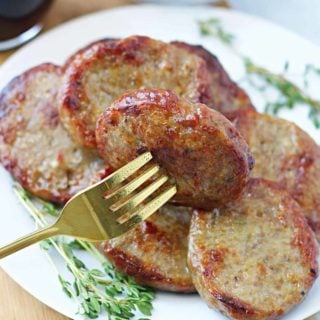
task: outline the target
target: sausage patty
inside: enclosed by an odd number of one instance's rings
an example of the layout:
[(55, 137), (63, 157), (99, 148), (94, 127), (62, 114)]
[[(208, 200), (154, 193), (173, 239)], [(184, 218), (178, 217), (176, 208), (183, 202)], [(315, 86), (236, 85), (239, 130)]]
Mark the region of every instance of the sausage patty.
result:
[(205, 208), (211, 208), (218, 205), (223, 205), (227, 202), (238, 197), (246, 183), (253, 161), (249, 148), (238, 132), (224, 116), (202, 104), (193, 104), (186, 100), (180, 99), (171, 91), (159, 89), (150, 90), (146, 89), (131, 92), (124, 95), (112, 103), (97, 121), (96, 137), (100, 154), (113, 169), (118, 169), (135, 158), (141, 153), (147, 150), (151, 151), (156, 161), (175, 182), (178, 190), (174, 198), (175, 202), (187, 206)]
[(237, 85), (230, 77), (219, 61), (217, 57), (200, 45), (192, 45), (182, 42), (175, 41), (170, 43), (189, 52), (195, 54), (204, 59), (206, 65), (206, 69), (209, 73), (209, 93), (200, 102), (205, 104), (209, 107), (214, 109), (226, 115), (233, 111), (240, 109), (255, 110), (254, 106), (252, 104), (250, 99), (244, 90)]
[(60, 123), (57, 108), (57, 92), (61, 82), (61, 71), (60, 67), (47, 63), (33, 68), (13, 79), (3, 90), (0, 95), (0, 160), (7, 170), (27, 189), (41, 198), (60, 203), (64, 203), (77, 192), (84, 188), (104, 174), (105, 165), (103, 160), (91, 152), (82, 149), (76, 146)]
[(117, 41), (100, 41), (91, 46), (75, 55), (75, 59), (69, 59), (65, 71), (61, 93), (60, 110), (61, 118), (66, 128), (79, 143), (88, 147), (95, 147), (95, 126), (97, 118), (112, 101), (120, 96), (128, 90), (144, 88), (161, 88), (173, 90), (177, 95), (195, 102), (202, 102), (209, 93), (209, 74), (204, 60), (196, 55), (175, 46), (141, 36), (133, 36)]
[(251, 174), (254, 177), (259, 177), (278, 182), (289, 191), (289, 192), (300, 205), (304, 211), (306, 215), (310, 225), (316, 233), (320, 241), (320, 151), (319, 147), (309, 135), (293, 123), (269, 115), (252, 112), (238, 111), (230, 118), (246, 140), (253, 154), (256, 161), (255, 167)]
[(97, 45), (99, 46), (100, 45), (104, 43), (110, 46), (117, 43), (116, 42), (120, 39), (114, 38), (104, 38), (92, 42), (83, 47), (79, 49), (70, 56), (67, 59), (62, 67), (63, 70), (66, 70), (69, 66), (70, 64), (75, 63), (76, 63), (75, 60), (81, 60), (85, 52), (92, 50), (93, 47)]
[(192, 218), (189, 239), (188, 264), (196, 289), (209, 306), (219, 310), (232, 319), (250, 320), (275, 319), (284, 314), (305, 297), (318, 275), (318, 267), (317, 260), (318, 252), (317, 243), (312, 231), (309, 227), (298, 204), (293, 200), (289, 194), (273, 183), (257, 179), (250, 181), (245, 192), (241, 198), (224, 209), (216, 209), (212, 212), (195, 211)]
[(166, 205), (145, 221), (142, 222), (126, 234), (102, 244), (102, 250), (110, 261), (120, 270), (133, 277), (138, 283), (159, 289), (177, 292), (193, 292), (195, 291), (187, 265), (187, 258), (188, 236), (190, 221), (192, 210), (184, 207)]

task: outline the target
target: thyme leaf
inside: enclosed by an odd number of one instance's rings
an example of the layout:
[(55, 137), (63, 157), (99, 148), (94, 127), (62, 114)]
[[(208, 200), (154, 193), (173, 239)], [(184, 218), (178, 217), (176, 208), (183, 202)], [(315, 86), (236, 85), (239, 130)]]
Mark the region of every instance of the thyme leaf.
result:
[(200, 30), (201, 35), (206, 36), (210, 36), (210, 35), (215, 37), (222, 41), (224, 43), (230, 45), (232, 45), (235, 38), (234, 35), (224, 30), (221, 22), (220, 19), (216, 18), (211, 18), (207, 20), (202, 20), (198, 21), (198, 23)]
[[(45, 252), (49, 260), (56, 270), (62, 289), (68, 297), (74, 299), (78, 305), (78, 313), (79, 313), (90, 319), (96, 319), (104, 310), (108, 315), (108, 319), (113, 320), (134, 319), (139, 311), (144, 315), (151, 316), (153, 308), (152, 303), (156, 295), (152, 289), (138, 285), (135, 281), (124, 274), (116, 270), (114, 266), (105, 259), (105, 258), (92, 243), (81, 240), (70, 240), (64, 236), (59, 236), (42, 241), (40, 245)], [(59, 216), (59, 208), (50, 203), (44, 201), (33, 196), (16, 182), (13, 187), (15, 192), (20, 200), (39, 227), (44, 227), (48, 224), (46, 220), (46, 215)], [(63, 259), (66, 267), (72, 275), (72, 281), (68, 281), (59, 271), (49, 253), (49, 249), (55, 249)], [(91, 269), (76, 255), (79, 250), (85, 251), (93, 258), (100, 263), (101, 269)]]
[[(263, 92), (270, 88), (277, 92), (277, 98), (273, 100), (266, 99), (265, 104), (265, 112), (275, 114), (284, 109), (292, 109), (299, 105), (302, 105), (308, 108), (308, 114), (310, 119), (316, 128), (320, 128), (320, 100), (318, 100), (309, 95), (305, 90), (308, 86), (308, 76), (312, 73), (320, 77), (320, 69), (308, 63), (302, 76), (304, 83), (304, 88), (300, 87), (286, 77), (286, 73), (289, 68), (289, 63), (285, 61), (283, 73), (274, 73), (263, 67), (256, 64), (250, 59), (246, 57), (235, 48), (234, 45), (235, 36), (224, 29), (220, 20), (216, 18), (211, 18), (207, 20), (198, 21), (200, 34), (203, 36), (212, 36), (218, 39), (229, 47), (241, 59), (244, 65), (246, 73), (246, 80), (256, 91)], [(255, 81), (257, 78), (259, 82)]]
[[(277, 100), (273, 101), (269, 101), (266, 103), (265, 110), (266, 112), (276, 114), (281, 110), (285, 108), (292, 109), (298, 105), (304, 104), (309, 107), (309, 117), (313, 123), (316, 128), (320, 128), (320, 101), (315, 99), (310, 96), (301, 88), (286, 78), (283, 74), (279, 74), (273, 73), (269, 71), (265, 68), (255, 65), (251, 60), (247, 59), (245, 61), (245, 68), (248, 75), (254, 75), (259, 77), (265, 84), (270, 86), (278, 91), (278, 96)], [(287, 67), (285, 66), (284, 70), (287, 70)]]

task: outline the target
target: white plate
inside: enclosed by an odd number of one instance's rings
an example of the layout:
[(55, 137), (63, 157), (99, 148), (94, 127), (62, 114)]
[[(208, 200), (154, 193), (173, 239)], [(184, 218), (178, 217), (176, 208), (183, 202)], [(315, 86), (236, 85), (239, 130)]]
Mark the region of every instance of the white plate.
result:
[[(206, 7), (160, 7), (149, 5), (126, 7), (92, 14), (67, 23), (41, 36), (15, 53), (0, 69), (0, 88), (4, 86), (11, 78), (28, 68), (42, 62), (48, 61), (61, 63), (77, 49), (91, 41), (105, 37), (120, 37), (136, 34), (147, 35), (167, 41), (172, 40), (181, 40), (196, 44), (201, 44), (215, 53), (234, 79), (240, 79), (243, 74), (241, 61), (230, 50), (214, 39), (200, 37), (197, 26), (197, 20), (212, 17), (220, 17), (227, 30), (231, 30), (236, 35), (238, 48), (256, 62), (276, 71), (280, 71), (285, 61), (289, 60), (293, 74), (301, 74), (305, 63), (319, 64), (320, 48), (282, 28), (257, 18), (231, 11)], [(38, 299), (70, 318), (82, 319), (75, 315), (76, 305), (64, 295), (56, 278), (55, 272), (40, 249), (35, 245), (1, 261), (1, 265), (10, 276), (24, 288)], [(173, 319), (177, 320), (194, 319), (226, 319), (221, 315), (207, 308), (204, 302), (196, 295), (157, 293), (157, 298), (154, 303), (155, 309), (152, 319)], [(1, 201), (0, 222), (0, 243), (3, 244), (33, 229), (34, 223), (28, 216), (13, 194), (11, 188), (11, 179), (4, 169), (0, 167)], [(320, 281), (318, 280), (305, 301), (283, 318), (287, 320), (301, 320), (320, 310)], [(303, 107), (290, 112), (285, 112), (280, 115), (297, 123), (312, 135), (320, 143), (320, 130), (315, 130), (308, 119)], [(258, 108), (262, 109), (262, 104), (258, 97), (251, 95)], [(56, 258), (61, 270), (64, 268), (61, 262)]]

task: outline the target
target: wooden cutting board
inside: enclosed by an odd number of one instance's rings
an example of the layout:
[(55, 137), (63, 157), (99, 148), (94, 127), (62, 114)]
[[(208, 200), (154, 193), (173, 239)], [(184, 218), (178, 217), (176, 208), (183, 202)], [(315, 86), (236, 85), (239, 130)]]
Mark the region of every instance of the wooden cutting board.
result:
[(17, 284), (0, 268), (0, 319), (13, 320), (65, 320), (69, 319), (62, 315), (51, 309), (33, 297), (24, 290)]

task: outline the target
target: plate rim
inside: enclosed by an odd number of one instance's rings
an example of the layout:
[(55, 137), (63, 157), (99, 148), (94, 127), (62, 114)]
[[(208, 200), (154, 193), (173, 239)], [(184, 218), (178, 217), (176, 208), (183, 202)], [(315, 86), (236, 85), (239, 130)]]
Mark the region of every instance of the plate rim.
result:
[(73, 18), (58, 25), (40, 34), (34, 39), (19, 48), (4, 61), (0, 66), (0, 74), (5, 66), (13, 61), (26, 50), (28, 50), (29, 46), (39, 42), (57, 32), (61, 29), (64, 29), (80, 22), (83, 20), (89, 19), (100, 15), (102, 16), (107, 13), (120, 11), (140, 9), (159, 9), (163, 8), (170, 9), (179, 9), (192, 8), (200, 11), (204, 9), (208, 9), (228, 15), (234, 15), (260, 23), (267, 25), (272, 28), (278, 28), (279, 30), (299, 39), (299, 41), (302, 41), (320, 50), (320, 45), (318, 45), (294, 31), (287, 28), (275, 22), (271, 21), (266, 18), (230, 8), (231, 9), (220, 7), (213, 7), (202, 5), (197, 5), (191, 6), (159, 4), (147, 3), (148, 4), (140, 3), (135, 4), (131, 4), (97, 11)]

